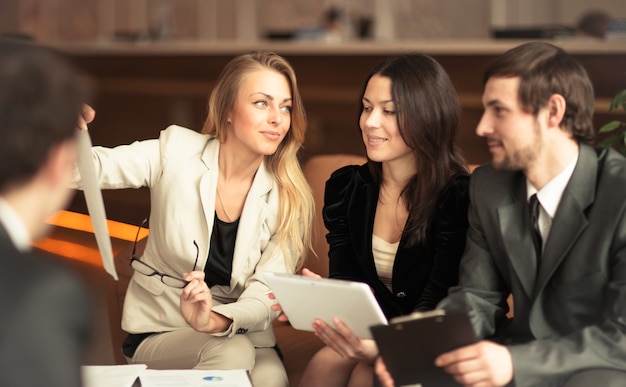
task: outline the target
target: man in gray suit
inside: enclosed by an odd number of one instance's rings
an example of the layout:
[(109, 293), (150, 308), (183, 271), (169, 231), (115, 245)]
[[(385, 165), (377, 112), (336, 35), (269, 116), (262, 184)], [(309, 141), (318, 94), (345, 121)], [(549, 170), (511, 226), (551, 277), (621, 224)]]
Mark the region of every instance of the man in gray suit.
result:
[[(471, 177), (468, 239), (460, 270), (460, 282), (438, 306), (447, 310), (467, 310), (478, 337), (486, 340), (440, 355), (434, 362), (465, 386), (625, 386), (626, 379), (626, 160), (614, 150), (593, 148), (588, 145), (594, 133), (592, 125), (594, 98), (592, 85), (584, 69), (563, 50), (547, 43), (532, 42), (516, 47), (497, 59), (486, 69), (483, 102), (485, 110), (476, 133), (486, 138), (492, 157), (491, 163), (477, 169)], [(376, 371), (385, 385), (393, 384), (380, 360)], [(507, 319), (507, 296), (513, 297), (513, 318)], [(539, 199), (536, 212), (530, 210), (535, 199)]]
[(0, 40), (0, 386), (6, 387), (29, 386), (79, 387), (81, 383), (80, 367), (90, 328), (89, 301), (84, 288), (77, 279), (31, 252), (31, 243), (44, 236), (47, 229), (45, 220), (66, 204), (72, 192), (69, 188), (76, 159), (76, 125), (86, 94), (78, 76), (68, 62), (46, 49), (29, 44)]

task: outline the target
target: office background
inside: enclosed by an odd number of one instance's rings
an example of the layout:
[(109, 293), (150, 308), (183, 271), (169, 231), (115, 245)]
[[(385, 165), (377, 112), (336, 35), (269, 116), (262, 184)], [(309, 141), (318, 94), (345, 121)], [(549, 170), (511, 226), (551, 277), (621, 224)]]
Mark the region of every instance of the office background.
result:
[(20, 32), (46, 42), (60, 42), (119, 39), (151, 35), (159, 39), (196, 40), (262, 40), (269, 32), (290, 31), (318, 26), (323, 18), (324, 11), (332, 7), (342, 10), (347, 23), (356, 30), (360, 20), (371, 20), (371, 35), (380, 40), (406, 40), (432, 38), (488, 38), (492, 28), (562, 25), (573, 25), (582, 14), (593, 9), (606, 11), (616, 18), (626, 18), (626, 2), (617, 0), (506, 0), (240, 0), (0, 0), (0, 33)]
[[(459, 93), (463, 109), (461, 126), (457, 141), (471, 164), (489, 160), (489, 152), (474, 131), (481, 114), (482, 72), (487, 62), (524, 39), (493, 39), (494, 31), (520, 32), (528, 38), (547, 38), (574, 54), (588, 70), (596, 89), (596, 128), (614, 118), (626, 120), (622, 112), (608, 113), (609, 99), (626, 85), (626, 38), (589, 39), (571, 34), (578, 19), (589, 10), (602, 10), (615, 19), (626, 19), (626, 3), (622, 0), (595, 0), (591, 8), (587, 0), (205, 0), (0, 0), (0, 34), (21, 36), (54, 46), (67, 53), (85, 73), (95, 87), (97, 118), (90, 128), (93, 144), (111, 146), (154, 137), (169, 124), (177, 124), (199, 130), (206, 114), (206, 99), (219, 72), (233, 56), (255, 49), (270, 49), (286, 57), (295, 68), (308, 116), (309, 128), (301, 157), (303, 163), (314, 155), (332, 153), (364, 154), (358, 131), (358, 95), (368, 71), (386, 57), (411, 51), (423, 52), (434, 56), (446, 69)], [(149, 195), (143, 190), (104, 191), (107, 214), (111, 219), (137, 224), (148, 214)], [(333, 8), (338, 11), (338, 30), (331, 33), (324, 27), (324, 15)], [(79, 193), (69, 209), (86, 212), (83, 199)]]

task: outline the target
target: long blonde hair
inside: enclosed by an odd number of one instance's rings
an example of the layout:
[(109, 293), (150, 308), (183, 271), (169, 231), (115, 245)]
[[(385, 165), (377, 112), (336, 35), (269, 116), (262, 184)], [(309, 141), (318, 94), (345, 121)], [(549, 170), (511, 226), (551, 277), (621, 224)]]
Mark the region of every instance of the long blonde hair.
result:
[(293, 246), (296, 256), (292, 266), (300, 269), (307, 251), (312, 250), (311, 236), (314, 213), (314, 203), (312, 193), (301, 169), (297, 154), (305, 139), (306, 127), (306, 115), (298, 89), (294, 70), (286, 60), (273, 52), (265, 51), (254, 51), (234, 58), (223, 69), (209, 98), (207, 119), (202, 129), (202, 133), (208, 134), (222, 142), (226, 139), (227, 119), (235, 104), (243, 76), (248, 73), (260, 69), (271, 69), (283, 75), (290, 85), (292, 96), (291, 127), (274, 154), (265, 156), (264, 163), (273, 176), (278, 186), (280, 202), (279, 215), (279, 226), (275, 237), (284, 252), (288, 251), (287, 246)]

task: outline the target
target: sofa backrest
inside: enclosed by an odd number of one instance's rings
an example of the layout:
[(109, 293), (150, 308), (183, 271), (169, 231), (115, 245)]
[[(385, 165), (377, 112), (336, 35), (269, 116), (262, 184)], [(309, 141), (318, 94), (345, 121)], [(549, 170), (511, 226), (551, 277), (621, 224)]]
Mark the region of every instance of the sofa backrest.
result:
[(365, 163), (367, 159), (365, 157), (351, 154), (330, 154), (328, 155), (320, 155), (314, 156), (305, 162), (303, 169), (304, 174), (312, 190), (315, 203), (315, 212), (313, 240), (313, 248), (315, 254), (309, 253), (305, 261), (304, 267), (308, 268), (324, 277), (328, 277), (328, 245), (326, 239), (327, 230), (324, 225), (322, 217), (322, 212), (324, 197), (325, 183), (334, 171), (346, 165), (360, 165)]

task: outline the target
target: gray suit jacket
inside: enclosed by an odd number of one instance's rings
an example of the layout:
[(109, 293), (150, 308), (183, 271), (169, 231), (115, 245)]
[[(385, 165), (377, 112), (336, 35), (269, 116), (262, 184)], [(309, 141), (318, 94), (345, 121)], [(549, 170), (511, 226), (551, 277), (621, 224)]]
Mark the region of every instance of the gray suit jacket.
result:
[(0, 386), (13, 387), (49, 386), (58, 387), (78, 387), (82, 385), (80, 371), (91, 328), (89, 298), (82, 283), (63, 269), (31, 253), (22, 253), (16, 250), (2, 226), (0, 227)]
[[(573, 373), (591, 368), (626, 369), (626, 160), (614, 150), (592, 148), (581, 144), (579, 159), (558, 207), (542, 258), (536, 257), (528, 223), (525, 178), (521, 172), (496, 172), (489, 166), (480, 167), (473, 174), (470, 183), (469, 229), (466, 250), (461, 262), (460, 282), (438, 306), (448, 309), (467, 309), (479, 338), (490, 338), (508, 345), (512, 355), (515, 386), (556, 386)], [(508, 321), (506, 298), (511, 292), (514, 299), (514, 318)]]

